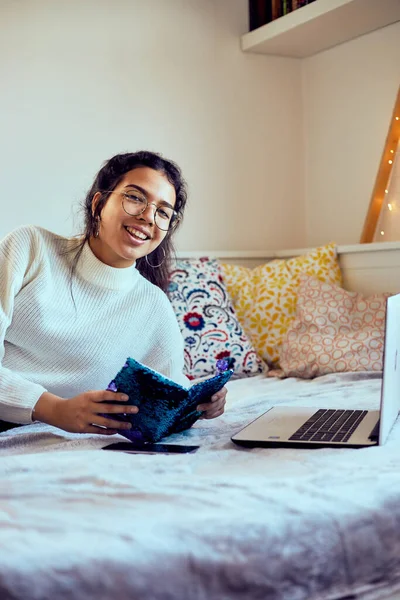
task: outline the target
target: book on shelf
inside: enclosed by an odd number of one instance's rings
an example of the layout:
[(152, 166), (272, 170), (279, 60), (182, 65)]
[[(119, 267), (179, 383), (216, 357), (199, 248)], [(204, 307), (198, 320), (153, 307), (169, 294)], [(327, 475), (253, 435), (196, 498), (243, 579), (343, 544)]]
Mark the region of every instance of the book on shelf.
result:
[(271, 0), (272, 4), (272, 20), (274, 20), (282, 16), (281, 5), (281, 0)]
[(292, 12), (315, 1), (316, 0), (249, 0), (249, 30), (252, 31), (263, 25)]
[(281, 4), (281, 16), (282, 16), (309, 4), (310, 4), (316, 0), (280, 0)]
[(272, 4), (271, 0), (249, 0), (249, 30), (252, 31), (271, 21), (272, 19)]
[(297, 8), (300, 8), (309, 4), (310, 4), (316, 0), (296, 0)]

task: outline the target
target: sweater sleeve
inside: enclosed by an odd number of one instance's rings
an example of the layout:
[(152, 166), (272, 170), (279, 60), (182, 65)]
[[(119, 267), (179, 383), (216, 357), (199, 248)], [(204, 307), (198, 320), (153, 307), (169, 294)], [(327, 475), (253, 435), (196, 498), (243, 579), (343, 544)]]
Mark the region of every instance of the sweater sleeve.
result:
[(179, 327), (177, 319), (170, 302), (165, 294), (160, 291), (160, 297), (161, 301), (155, 313), (163, 317), (157, 321), (157, 332), (153, 341), (153, 349), (152, 356), (153, 368), (171, 379), (187, 388), (190, 384), (190, 380), (183, 374), (184, 362), (184, 342), (182, 334)]
[(29, 226), (17, 229), (0, 241), (0, 419), (9, 422), (25, 424), (32, 422), (32, 411), (38, 399), (47, 390), (39, 385), (31, 382), (9, 369), (2, 366), (5, 350), (4, 342), (7, 330), (13, 318), (15, 298), (26, 282), (35, 276), (38, 267), (40, 251), (34, 228)]
[(162, 367), (168, 373), (168, 377), (174, 381), (186, 387), (190, 386), (190, 381), (183, 372), (184, 364), (184, 342), (178, 324), (176, 324), (175, 342), (173, 343), (167, 364), (163, 365)]

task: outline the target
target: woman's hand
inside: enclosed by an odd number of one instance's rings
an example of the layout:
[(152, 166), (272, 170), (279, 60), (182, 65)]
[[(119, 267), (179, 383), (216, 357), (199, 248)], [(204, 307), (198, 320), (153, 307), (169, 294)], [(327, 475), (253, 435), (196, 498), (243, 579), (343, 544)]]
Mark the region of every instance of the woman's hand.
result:
[[(130, 398), (123, 394), (105, 390), (98, 391), (88, 391), (69, 399), (64, 399), (46, 392), (41, 396), (35, 406), (32, 417), (35, 420), (41, 421), (69, 432), (84, 433), (93, 433), (105, 435), (112, 435), (118, 433), (118, 429), (130, 429), (132, 424), (112, 419), (101, 415), (106, 413), (115, 414), (136, 414), (139, 409), (135, 406), (123, 404)], [(106, 400), (122, 403), (118, 405), (104, 403)]]
[(227, 389), (224, 387), (211, 397), (210, 402), (201, 404), (197, 406), (197, 410), (204, 413), (201, 418), (208, 419), (216, 418), (224, 413), (224, 409), (226, 402)]

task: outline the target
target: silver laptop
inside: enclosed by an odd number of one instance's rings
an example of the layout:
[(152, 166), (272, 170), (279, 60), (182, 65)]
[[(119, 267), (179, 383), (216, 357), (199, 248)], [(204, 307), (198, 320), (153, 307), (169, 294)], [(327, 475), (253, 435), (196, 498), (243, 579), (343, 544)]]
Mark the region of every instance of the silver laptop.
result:
[(361, 447), (384, 444), (397, 418), (400, 408), (400, 315), (400, 293), (387, 299), (383, 361), (383, 371), (380, 406), (380, 410), (333, 409), (329, 408), (316, 409), (315, 407), (273, 407), (230, 438), (237, 444), (249, 447), (277, 446), (314, 447), (338, 446)]

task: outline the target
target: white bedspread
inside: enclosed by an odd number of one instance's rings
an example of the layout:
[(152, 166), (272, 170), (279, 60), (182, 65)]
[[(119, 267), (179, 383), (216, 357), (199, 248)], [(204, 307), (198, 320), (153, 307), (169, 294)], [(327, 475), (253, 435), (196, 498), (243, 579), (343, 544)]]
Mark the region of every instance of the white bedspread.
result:
[(202, 445), (198, 453), (185, 455), (133, 455), (100, 451), (101, 446), (121, 439), (69, 434), (41, 424), (11, 430), (0, 435), (0, 599), (103, 600), (216, 600), (241, 598), (248, 600), (331, 600), (341, 598), (376, 599), (400, 588), (400, 424), (396, 424), (385, 446), (365, 449), (243, 449), (232, 444), (230, 436), (274, 403), (335, 407), (378, 408), (381, 379), (372, 374), (329, 375), (312, 381), (270, 379), (262, 376), (230, 382), (226, 415), (211, 421), (200, 420), (191, 430), (172, 437), (167, 441)]

